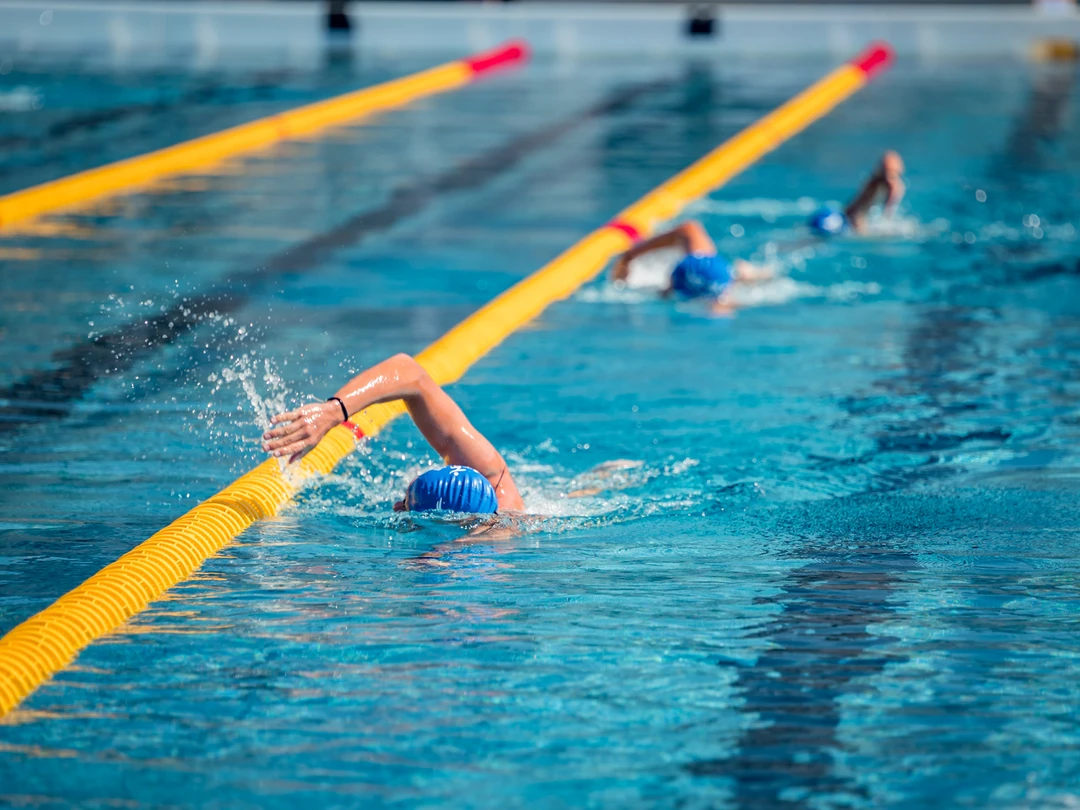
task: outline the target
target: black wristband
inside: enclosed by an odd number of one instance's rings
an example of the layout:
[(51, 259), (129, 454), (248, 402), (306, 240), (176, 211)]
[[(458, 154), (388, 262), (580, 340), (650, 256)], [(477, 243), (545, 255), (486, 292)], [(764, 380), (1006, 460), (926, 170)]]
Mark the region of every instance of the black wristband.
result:
[(328, 397), (327, 402), (332, 401), (336, 401), (341, 408), (343, 415), (343, 422), (347, 422), (349, 419), (349, 414), (347, 408), (345, 404), (341, 399), (336, 396), (333, 396), (329, 398)]

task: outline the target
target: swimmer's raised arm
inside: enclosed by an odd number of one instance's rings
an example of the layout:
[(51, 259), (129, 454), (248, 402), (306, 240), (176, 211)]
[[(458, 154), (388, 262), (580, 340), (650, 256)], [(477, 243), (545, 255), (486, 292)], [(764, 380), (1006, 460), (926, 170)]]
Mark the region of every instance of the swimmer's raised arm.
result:
[(676, 227), (648, 239), (643, 240), (634, 245), (617, 259), (612, 271), (612, 281), (624, 281), (628, 276), (630, 263), (636, 258), (651, 252), (672, 247), (679, 247), (687, 253), (706, 255), (713, 255), (717, 252), (715, 245), (703, 227), (697, 221), (689, 220)]
[(276, 426), (263, 434), (263, 449), (279, 457), (288, 456), (291, 463), (316, 445), (329, 430), (345, 421), (341, 401), (350, 416), (378, 403), (402, 400), (420, 431), (435, 451), (449, 464), (470, 467), (488, 479), (495, 488), (500, 511), (523, 511), (524, 505), (503, 458), (489, 441), (471, 424), (457, 404), (411, 356), (398, 354), (359, 374), (339, 390), (334, 398), (274, 416), (271, 422)]
[(906, 192), (906, 186), (901, 176), (901, 172), (897, 172), (884, 175), (887, 189), (886, 199), (884, 205), (886, 216), (891, 217), (895, 214), (896, 209), (902, 200)]
[(902, 179), (904, 164), (898, 153), (892, 150), (885, 152), (874, 172), (845, 210), (845, 214), (854, 231), (864, 231), (866, 216), (880, 195), (884, 197), (884, 213), (891, 218), (906, 192), (906, 187)]

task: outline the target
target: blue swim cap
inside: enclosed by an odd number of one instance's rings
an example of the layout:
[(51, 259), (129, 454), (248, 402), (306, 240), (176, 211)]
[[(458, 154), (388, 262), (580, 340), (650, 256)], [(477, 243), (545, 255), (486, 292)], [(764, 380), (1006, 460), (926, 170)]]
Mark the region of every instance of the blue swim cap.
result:
[(812, 215), (808, 223), (812, 231), (821, 236), (831, 236), (840, 234), (847, 228), (848, 224), (847, 218), (843, 212), (831, 206), (824, 206)]
[(722, 257), (714, 255), (689, 254), (680, 261), (671, 274), (671, 288), (686, 297), (690, 298), (721, 295), (732, 281), (732, 275), (729, 263)]
[(463, 466), (450, 466), (423, 473), (409, 485), (406, 495), (407, 508), (411, 511), (432, 511), (436, 510), (476, 514), (497, 512), (498, 503), (495, 489), (487, 478), (474, 469)]

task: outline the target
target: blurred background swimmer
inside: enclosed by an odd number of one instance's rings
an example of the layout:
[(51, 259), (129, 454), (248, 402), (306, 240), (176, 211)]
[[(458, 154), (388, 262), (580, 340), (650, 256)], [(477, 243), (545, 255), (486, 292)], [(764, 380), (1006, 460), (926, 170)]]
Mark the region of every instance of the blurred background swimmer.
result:
[(729, 294), (732, 285), (739, 283), (756, 283), (772, 279), (773, 275), (770, 270), (741, 259), (728, 260), (718, 255), (716, 246), (700, 222), (690, 220), (670, 230), (636, 244), (618, 258), (612, 270), (612, 281), (617, 286), (624, 285), (630, 273), (630, 265), (636, 259), (652, 252), (676, 248), (685, 254), (675, 266), (660, 293), (663, 297), (678, 296), (684, 299), (711, 299), (711, 312), (718, 314), (729, 313), (736, 307)]
[(288, 457), (290, 463), (296, 461), (317, 444), (330, 429), (347, 421), (350, 416), (378, 403), (402, 400), (415, 424), (431, 446), (449, 466), (425, 472), (409, 484), (404, 499), (394, 504), (395, 511), (441, 511), (481, 514), (525, 512), (525, 506), (503, 457), (469, 421), (457, 404), (411, 356), (398, 354), (359, 374), (325, 402), (310, 404), (295, 410), (275, 415), (272, 420), (273, 427), (263, 434), (263, 449), (277, 457)]
[(883, 214), (891, 219), (907, 190), (902, 178), (905, 169), (903, 161), (898, 152), (886, 151), (870, 177), (843, 212), (831, 206), (824, 206), (811, 217), (808, 225), (818, 236), (834, 236), (845, 232), (866, 233), (869, 212), (879, 199), (883, 199)]

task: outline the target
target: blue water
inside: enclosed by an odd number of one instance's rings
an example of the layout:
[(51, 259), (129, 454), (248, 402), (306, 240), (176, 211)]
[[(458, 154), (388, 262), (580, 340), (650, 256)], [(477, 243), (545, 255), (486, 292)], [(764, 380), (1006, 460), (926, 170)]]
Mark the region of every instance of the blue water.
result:
[[(311, 806), (1070, 807), (1080, 801), (1077, 469), (1080, 304), (1076, 229), (1079, 169), (1075, 76), (1017, 64), (905, 64), (693, 208), (727, 253), (771, 262), (784, 273), (730, 320), (595, 283), (504, 342), (450, 391), (507, 457), (536, 517), (511, 539), (464, 541), (459, 526), (390, 512), (410, 476), (436, 462), (414, 428), (402, 420), (111, 637), (93, 645), (0, 725), (0, 803), (33, 806), (295, 807)], [(258, 462), (259, 423), (279, 405), (327, 395), (353, 372), (398, 350), (417, 351), (482, 303), (827, 69), (828, 63), (643, 62), (550, 63), (412, 106), (315, 142), (285, 145), (216, 174), (164, 187), (0, 239), (0, 383), (9, 399), (0, 417), (0, 628), (7, 630)], [(909, 197), (892, 233), (798, 249), (806, 210), (848, 196), (884, 147), (901, 150), (909, 167)], [(91, 336), (116, 335), (209, 289), (229, 305), (142, 352), (70, 354)], [(311, 241), (363, 212), (408, 212), (328, 251)], [(124, 77), (143, 99), (179, 98), (193, 77)], [(194, 101), (177, 113), (204, 124), (262, 114), (230, 98), (228, 111)], [(633, 460), (593, 497), (569, 498), (597, 463)], [(337, 90), (342, 70), (292, 78), (312, 98)], [(583, 114), (640, 82), (650, 83), (621, 107)], [(50, 96), (11, 129), (41, 131)], [(467, 162), (512, 142), (517, 150), (496, 167)], [(357, 86), (389, 68), (361, 65), (344, 74)], [(540, 142), (527, 136), (565, 119), (567, 127)], [(69, 170), (57, 157), (25, 175)], [(43, 88), (68, 81), (36, 66)], [(78, 80), (104, 88), (118, 79), (105, 75)], [(135, 137), (110, 149), (151, 148)], [(101, 90), (102, 106), (128, 91)]]

